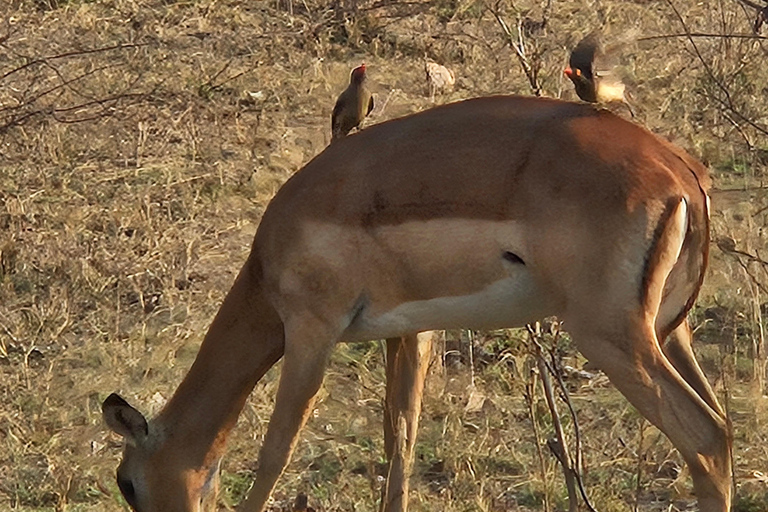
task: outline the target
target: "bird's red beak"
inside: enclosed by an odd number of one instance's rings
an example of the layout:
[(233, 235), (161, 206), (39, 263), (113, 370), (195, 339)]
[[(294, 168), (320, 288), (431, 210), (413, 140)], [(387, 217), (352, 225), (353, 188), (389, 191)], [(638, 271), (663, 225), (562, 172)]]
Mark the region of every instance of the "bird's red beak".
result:
[(582, 76), (582, 71), (578, 68), (573, 69), (569, 66), (564, 70), (564, 74), (569, 78), (573, 80), (575, 76), (577, 78)]

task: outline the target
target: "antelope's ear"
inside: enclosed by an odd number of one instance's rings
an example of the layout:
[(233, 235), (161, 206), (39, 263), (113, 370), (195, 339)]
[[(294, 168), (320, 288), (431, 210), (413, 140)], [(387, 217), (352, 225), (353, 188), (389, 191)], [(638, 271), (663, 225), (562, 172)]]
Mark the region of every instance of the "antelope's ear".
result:
[(125, 438), (129, 442), (135, 445), (141, 444), (148, 434), (148, 425), (146, 420), (142, 414), (130, 405), (116, 393), (112, 393), (102, 404), (102, 409), (103, 417), (106, 423), (111, 430)]

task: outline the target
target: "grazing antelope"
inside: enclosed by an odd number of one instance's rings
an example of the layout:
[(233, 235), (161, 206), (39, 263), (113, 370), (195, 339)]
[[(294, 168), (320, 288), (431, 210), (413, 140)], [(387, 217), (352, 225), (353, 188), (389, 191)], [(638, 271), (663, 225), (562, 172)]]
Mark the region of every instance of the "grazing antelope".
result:
[(428, 330), (450, 328), (492, 329), (522, 325), (552, 314), (561, 318), (579, 348), (645, 417), (668, 436), (689, 465), (701, 512), (727, 512), (730, 508), (730, 440), (726, 417), (691, 351), (691, 333), (685, 318), (701, 287), (708, 256), (708, 173), (702, 165), (680, 149), (614, 114), (585, 105), (540, 98), (488, 97), (451, 104), (376, 125), (331, 145), (285, 183), (265, 211), (247, 260), (206, 335), (194, 364), (164, 409), (150, 422), (114, 393), (102, 404), (106, 423), (128, 441), (116, 477), (126, 499), (137, 512), (197, 512), (215, 502), (218, 467), (229, 434), (254, 384), (283, 356), (284, 362), (274, 409), (261, 450), (255, 482), (240, 510), (262, 512), (308, 417), (335, 343), (387, 338), (387, 452), (391, 465), (382, 510), (404, 510), (430, 338)]

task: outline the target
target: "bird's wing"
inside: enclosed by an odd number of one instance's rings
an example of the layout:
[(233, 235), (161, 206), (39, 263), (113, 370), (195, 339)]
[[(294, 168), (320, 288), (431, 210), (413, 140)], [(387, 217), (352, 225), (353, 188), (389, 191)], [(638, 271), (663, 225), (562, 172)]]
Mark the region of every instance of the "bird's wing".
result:
[(631, 28), (609, 38), (605, 37), (601, 37), (601, 45), (599, 54), (595, 58), (595, 69), (598, 73), (602, 71), (615, 71), (616, 67), (621, 67), (622, 60), (622, 56), (627, 54), (631, 45), (635, 44), (641, 35), (639, 29)]
[(366, 114), (366, 116), (370, 114), (374, 108), (374, 98), (372, 94), (369, 99), (368, 106)]
[(335, 133), (338, 127), (340, 120), (340, 116), (344, 108), (344, 103), (345, 103), (343, 95), (338, 98), (333, 110), (332, 115), (331, 122), (332, 126), (332, 133)]
[(602, 45), (599, 31), (593, 31), (581, 40), (572, 51), (569, 60), (569, 64), (571, 68), (585, 70), (591, 70), (596, 57), (602, 53)]
[(598, 78), (622, 82), (625, 74), (621, 67), (621, 56), (627, 52), (627, 47), (637, 41), (640, 35), (638, 31), (631, 29), (609, 39), (596, 29), (582, 39), (572, 51), (569, 63), (572, 68), (579, 68), (584, 72), (589, 71)]

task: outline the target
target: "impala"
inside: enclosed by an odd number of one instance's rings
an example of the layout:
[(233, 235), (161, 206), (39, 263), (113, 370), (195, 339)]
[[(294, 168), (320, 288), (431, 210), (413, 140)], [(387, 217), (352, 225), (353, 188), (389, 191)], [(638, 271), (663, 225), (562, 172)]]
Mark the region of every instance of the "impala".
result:
[(649, 421), (666, 434), (688, 464), (701, 512), (724, 512), (730, 510), (730, 439), (727, 419), (693, 355), (686, 316), (700, 289), (708, 258), (709, 225), (706, 169), (682, 150), (627, 121), (590, 105), (523, 97), (488, 97), (447, 105), (371, 127), (331, 145), (285, 183), (265, 211), (248, 258), (216, 316), (186, 377), (161, 412), (151, 422), (114, 393), (102, 405), (107, 425), (127, 440), (117, 475), (119, 487), (136, 512), (200, 511), (215, 507), (218, 467), (228, 436), (255, 383), (282, 357), (284, 361), (275, 406), (261, 449), (255, 481), (240, 510), (262, 512), (311, 409), (335, 343), (387, 338), (386, 451), (391, 463), (381, 510), (404, 510), (430, 342), (429, 330), (451, 328), (491, 329), (524, 325), (541, 317), (558, 315), (580, 349)]

